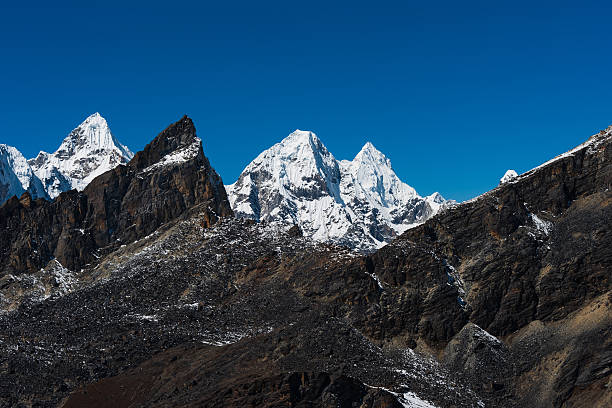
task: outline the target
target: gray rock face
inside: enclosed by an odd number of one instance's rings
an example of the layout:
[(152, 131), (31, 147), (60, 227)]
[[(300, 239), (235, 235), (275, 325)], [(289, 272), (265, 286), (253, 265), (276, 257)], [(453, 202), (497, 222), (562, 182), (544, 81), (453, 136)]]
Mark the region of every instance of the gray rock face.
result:
[[(531, 171), (512, 179), (480, 197), (442, 213), (408, 232), (372, 256), (372, 271), (385, 283), (404, 288), (409, 294), (438, 278), (438, 285), (447, 285), (446, 290), (435, 286), (421, 292), (426, 300), (409, 297), (411, 305), (402, 317), (382, 326), (395, 335), (407, 335), (441, 351), (451, 341), (471, 347), (470, 342), (455, 337), (466, 322), (470, 321), (505, 342), (515, 369), (511, 381), (500, 391), (494, 388), (505, 383), (494, 380), (490, 395), (494, 402), (499, 396), (498, 391), (505, 395), (508, 406), (605, 406), (612, 396), (605, 386), (611, 372), (603, 370), (597, 375), (592, 368), (606, 362), (612, 328), (611, 309), (612, 231), (609, 226), (612, 215), (612, 127), (590, 138), (587, 142)], [(453, 362), (471, 371), (473, 362), (484, 362), (476, 354)], [(580, 373), (589, 378), (588, 385), (578, 380)], [(498, 367), (492, 358), (493, 366), (483, 372), (494, 372)]]
[(497, 403), (502, 404), (506, 397), (512, 380), (514, 371), (513, 360), (506, 345), (502, 342), (473, 323), (468, 323), (461, 330), (446, 346), (442, 361), (452, 371), (462, 373), (474, 386), (479, 393), (489, 393), (496, 397)]

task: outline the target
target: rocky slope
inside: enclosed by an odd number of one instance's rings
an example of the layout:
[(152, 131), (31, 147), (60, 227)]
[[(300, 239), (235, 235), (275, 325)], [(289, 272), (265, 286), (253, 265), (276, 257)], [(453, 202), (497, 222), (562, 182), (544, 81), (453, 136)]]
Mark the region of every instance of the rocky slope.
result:
[(103, 173), (114, 168), (120, 164), (125, 164), (133, 157), (133, 153), (113, 136), (106, 121), (100, 114), (96, 112), (87, 118), (64, 139), (57, 151), (51, 154), (41, 151), (36, 158), (27, 161), (37, 176), (42, 182), (48, 195), (53, 199), (61, 193), (72, 189), (83, 190), (94, 178)]
[(341, 244), (363, 251), (370, 251), (383, 245), (408, 228), (423, 222), (443, 208), (451, 204), (437, 193), (424, 198), (418, 195), (414, 189), (400, 180), (392, 169), (390, 161), (370, 143), (366, 144), (353, 160), (337, 161), (314, 133), (297, 130), (282, 141), (262, 153), (246, 167), (236, 182), (227, 188), (232, 206), (238, 216), (287, 226), (298, 225), (305, 235), (318, 241)]
[[(496, 395), (501, 406), (609, 406), (612, 398), (609, 386), (612, 373), (610, 356), (612, 333), (611, 289), (612, 249), (612, 127), (590, 138), (587, 142), (531, 171), (507, 181), (491, 192), (440, 214), (423, 225), (408, 231), (400, 238), (372, 256), (372, 270), (382, 281), (396, 286), (420, 285), (422, 273), (434, 267), (422, 267), (430, 263), (441, 269), (440, 279), (448, 281), (448, 306), (443, 307), (434, 292), (428, 293), (435, 315), (422, 314), (415, 328), (405, 317), (385, 326), (392, 330), (383, 336), (409, 336), (426, 348), (445, 354), (455, 369), (462, 368), (469, 377), (485, 375), (476, 385), (475, 391)], [(491, 347), (463, 338), (467, 334), (458, 331), (468, 320), (503, 341), (503, 345)], [(479, 348), (481, 353), (471, 354), (468, 350)], [(450, 302), (456, 303), (452, 314)], [(450, 343), (461, 345), (460, 351)]]
[[(185, 118), (159, 135), (145, 152), (137, 154), (131, 162), (95, 179), (83, 193), (63, 193), (61, 197), (83, 197), (87, 214), (103, 214), (97, 205), (88, 205), (90, 197), (107, 196), (108, 216), (86, 217), (96, 227), (106, 218), (117, 231), (86, 265), (68, 266), (69, 260), (51, 259), (44, 267), (16, 270), (13, 264), (0, 265), (0, 289), (3, 313), (0, 317), (0, 406), (169, 406), (474, 407), (602, 407), (610, 405), (612, 310), (611, 273), (612, 127), (580, 147), (506, 183), (476, 199), (441, 212), (374, 253), (364, 256), (340, 247), (313, 242), (295, 228), (231, 218), (221, 183), (201, 183), (202, 177), (182, 177), (198, 169), (210, 169), (206, 160), (176, 166), (192, 154), (195, 138), (192, 124)], [(163, 219), (132, 236), (115, 220), (136, 207), (117, 208), (127, 182), (136, 193), (129, 199), (148, 211), (156, 208)], [(1, 243), (13, 229), (25, 229), (18, 252), (39, 251), (30, 222), (28, 201), (14, 199), (0, 209), (11, 208), (11, 229), (0, 225)], [(218, 184), (217, 199), (186, 200), (185, 208), (174, 212), (175, 186), (170, 180), (184, 180), (181, 192), (197, 194)], [(66, 229), (67, 212), (58, 207), (56, 226)], [(137, 204), (144, 185), (160, 187)]]
[(33, 198), (49, 198), (41, 182), (34, 173), (21, 153), (15, 148), (11, 146), (0, 144), (0, 205), (13, 196), (20, 196), (27, 191)]

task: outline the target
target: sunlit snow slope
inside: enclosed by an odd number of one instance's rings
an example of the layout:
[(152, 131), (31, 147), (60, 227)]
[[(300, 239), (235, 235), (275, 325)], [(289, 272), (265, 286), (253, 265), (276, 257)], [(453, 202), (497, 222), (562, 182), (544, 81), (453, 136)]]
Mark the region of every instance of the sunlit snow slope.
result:
[(95, 113), (90, 116), (67, 136), (55, 153), (40, 152), (36, 158), (27, 161), (43, 184), (49, 196), (53, 199), (62, 192), (72, 189), (82, 190), (97, 176), (121, 164), (125, 164), (133, 157), (133, 153), (113, 136), (105, 119), (99, 113)]
[(21, 196), (24, 192), (28, 191), (34, 199), (39, 198), (48, 198), (48, 197), (42, 184), (31, 169), (23, 155), (15, 148), (4, 144), (0, 144), (0, 205), (13, 196)]
[(410, 186), (400, 180), (392, 169), (390, 160), (368, 142), (352, 161), (337, 161), (313, 132), (297, 130), (283, 140), (262, 153), (248, 165), (234, 184), (226, 186), (232, 207), (237, 216), (268, 222), (299, 226), (304, 234), (318, 241), (331, 242), (347, 245), (353, 248), (366, 251), (380, 247), (408, 228), (421, 223), (451, 203), (437, 193), (423, 198)]

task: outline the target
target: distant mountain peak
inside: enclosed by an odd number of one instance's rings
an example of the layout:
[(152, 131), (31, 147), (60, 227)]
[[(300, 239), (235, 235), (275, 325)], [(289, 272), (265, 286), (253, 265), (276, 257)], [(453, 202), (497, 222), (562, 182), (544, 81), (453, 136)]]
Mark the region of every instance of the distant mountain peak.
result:
[(305, 130), (296, 129), (284, 139), (283, 138), (283, 142), (286, 141), (294, 141), (309, 142), (313, 140), (318, 140), (318, 138), (315, 133), (311, 131)]
[(42, 184), (36, 176), (21, 153), (16, 148), (4, 144), (0, 144), (0, 206), (8, 199), (13, 196), (19, 197), (25, 192), (29, 192), (33, 199), (40, 198), (48, 198), (48, 197)]
[(282, 154), (290, 156), (298, 156), (309, 153), (326, 155), (328, 151), (327, 149), (318, 137), (314, 132), (297, 129), (271, 148), (282, 153)]
[(27, 161), (43, 184), (49, 196), (53, 199), (62, 192), (72, 189), (82, 190), (95, 177), (121, 164), (125, 164), (133, 157), (133, 153), (124, 145), (119, 142), (111, 132), (106, 119), (96, 112), (89, 116), (66, 136), (59, 147), (54, 153), (40, 152), (37, 157)]
[(356, 156), (368, 154), (376, 156), (383, 156), (384, 158), (384, 154), (377, 149), (377, 148), (369, 141), (364, 144), (364, 145), (360, 151)]
[(378, 166), (383, 166), (391, 168), (391, 161), (379, 150), (369, 141), (364, 144), (364, 145), (360, 151), (353, 160), (353, 163), (357, 163), (361, 164), (366, 163), (371, 163)]
[(440, 203), (444, 203), (442, 202), (446, 201), (442, 195), (438, 192), (435, 192), (428, 196), (426, 196), (426, 199), (430, 200), (433, 202)]
[(319, 241), (339, 243), (361, 250), (367, 251), (379, 247), (412, 225), (421, 223), (439, 210), (445, 201), (440, 195), (441, 202), (420, 197), (413, 188), (399, 179), (391, 167), (391, 161), (371, 143), (367, 142), (353, 160), (338, 161), (313, 132), (296, 130), (281, 141), (263, 152), (247, 166), (235, 183), (226, 187), (234, 212), (240, 217), (288, 225), (298, 225), (305, 235)]
[(131, 158), (133, 155), (131, 151), (117, 140), (111, 132), (106, 119), (97, 112), (90, 115), (65, 138), (57, 152), (65, 152), (69, 154), (84, 150), (90, 151), (95, 150), (116, 150), (123, 156)]

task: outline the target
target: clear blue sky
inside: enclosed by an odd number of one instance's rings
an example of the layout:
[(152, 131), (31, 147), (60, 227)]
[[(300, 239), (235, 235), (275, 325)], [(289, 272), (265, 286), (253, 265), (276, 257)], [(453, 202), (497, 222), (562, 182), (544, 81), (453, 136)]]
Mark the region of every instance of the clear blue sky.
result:
[(89, 114), (98, 111), (107, 118), (114, 134), (136, 152), (165, 127), (185, 113), (194, 119), (207, 155), (226, 183), (234, 182), (242, 169), (260, 152), (297, 128), (315, 131), (338, 159), (352, 158), (368, 140), (390, 158), (398, 175), (424, 195), (439, 190), (445, 197), (464, 200), (493, 188), (508, 167), (523, 172), (578, 144), (612, 122), (612, 40), (609, 22), (612, 12), (603, 2), (531, 2), (383, 1), (183, 2), (179, 1), (27, 2), (25, 7), (0, 5), (0, 142), (14, 145), (30, 158), (40, 150), (54, 151), (68, 132)]

